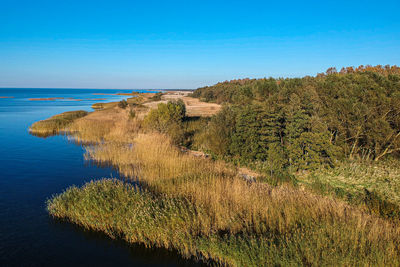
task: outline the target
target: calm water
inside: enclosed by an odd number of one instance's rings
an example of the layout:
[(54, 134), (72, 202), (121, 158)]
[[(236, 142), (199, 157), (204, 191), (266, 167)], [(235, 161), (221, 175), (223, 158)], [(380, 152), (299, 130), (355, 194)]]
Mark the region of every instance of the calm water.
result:
[[(118, 173), (110, 168), (99, 168), (83, 160), (83, 148), (72, 143), (62, 136), (56, 136), (43, 139), (30, 135), (27, 130), (29, 125), (34, 122), (62, 112), (74, 110), (91, 110), (90, 106), (100, 100), (89, 100), (95, 98), (105, 98), (116, 101), (127, 97), (111, 95), (93, 95), (93, 93), (109, 93), (124, 92), (124, 90), (58, 89), (0, 89), (0, 96), (13, 96), (14, 98), (0, 98), (0, 266), (158, 266), (170, 266), (193, 265), (193, 262), (184, 261), (174, 253), (160, 249), (156, 250), (146, 249), (140, 246), (129, 246), (121, 241), (114, 241), (98, 233), (89, 232), (70, 224), (54, 220), (47, 215), (45, 208), (46, 199), (72, 185), (81, 185), (90, 180), (105, 177), (118, 177)], [(29, 98), (46, 98), (49, 97), (58, 97), (82, 99), (82, 101), (72, 101), (68, 98), (54, 101), (29, 101)]]

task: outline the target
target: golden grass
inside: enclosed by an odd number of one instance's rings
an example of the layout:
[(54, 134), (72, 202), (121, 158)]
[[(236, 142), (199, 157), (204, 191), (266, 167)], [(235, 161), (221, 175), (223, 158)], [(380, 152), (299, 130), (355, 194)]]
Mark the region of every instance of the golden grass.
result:
[(86, 158), (100, 163), (114, 165), (120, 173), (142, 185), (140, 189), (116, 180), (103, 180), (89, 183), (81, 188), (73, 187), (48, 201), (48, 210), (53, 216), (66, 219), (90, 229), (102, 231), (114, 238), (120, 237), (129, 242), (138, 242), (150, 246), (160, 246), (177, 250), (185, 257), (193, 256), (205, 260), (211, 259), (217, 263), (238, 266), (287, 265), (395, 266), (400, 264), (400, 226), (398, 221), (386, 220), (332, 197), (319, 195), (306, 190), (285, 184), (274, 187), (264, 183), (248, 183), (239, 176), (236, 168), (225, 163), (183, 153), (173, 145), (167, 136), (156, 133), (144, 133), (141, 129), (141, 119), (146, 111), (138, 111), (134, 119), (129, 119), (129, 109), (113, 108), (94, 112), (73, 122), (67, 127), (76, 141), (92, 144), (86, 147)]
[[(126, 99), (127, 103), (131, 106), (139, 105), (147, 101), (149, 101), (150, 98), (156, 94), (154, 93), (134, 93), (130, 94), (115, 94), (118, 95), (122, 95), (133, 96)], [(92, 104), (92, 108), (97, 110), (114, 108), (118, 106), (119, 101), (115, 101), (117, 102), (97, 103)]]
[(190, 97), (191, 91), (166, 91), (162, 96), (160, 101), (149, 101), (143, 104), (152, 109), (156, 109), (159, 103), (166, 103), (172, 100), (182, 99), (186, 106), (186, 112), (188, 117), (209, 117), (216, 114), (221, 109), (221, 105), (214, 103), (203, 102), (196, 98)]
[[(261, 266), (270, 260), (259, 257), (250, 260), (248, 255), (259, 249), (258, 244), (265, 246), (263, 253), (270, 249), (283, 250), (282, 261), (292, 264), (308, 263), (318, 265), (330, 264), (353, 265), (361, 264), (382, 265), (399, 263), (400, 230), (399, 226), (364, 212), (341, 201), (318, 195), (286, 185), (275, 187), (257, 183), (249, 184), (238, 177), (235, 170), (221, 162), (216, 162), (183, 154), (172, 145), (167, 137), (157, 134), (140, 134), (136, 137), (133, 148), (120, 143), (100, 145), (89, 149), (86, 156), (101, 162), (109, 162), (116, 165), (122, 172), (145, 185), (146, 190), (142, 192), (128, 186), (120, 192), (125, 186), (119, 182), (111, 183), (107, 180), (65, 193), (49, 203), (49, 211), (55, 216), (69, 219), (88, 228), (103, 231), (113, 237), (121, 236), (129, 242), (140, 242), (144, 244), (176, 249), (186, 256), (193, 255), (231, 265)], [(230, 255), (229, 250), (235, 250), (236, 255)], [(125, 209), (131, 205), (135, 212)], [(227, 246), (228, 252), (218, 246)], [(140, 209), (140, 219), (136, 213)], [(276, 241), (275, 248), (270, 246)], [(132, 194), (132, 198), (125, 196)]]
[(66, 127), (74, 121), (87, 115), (89, 113), (85, 111), (72, 111), (70, 112), (66, 112), (53, 116), (49, 119), (43, 120), (36, 122), (30, 126), (29, 131), (32, 134), (37, 136), (44, 137), (50, 136), (58, 133), (66, 131)]
[(92, 106), (92, 108), (97, 110), (100, 109), (104, 109), (113, 108), (117, 106), (118, 104), (118, 102), (109, 102), (107, 103), (94, 103)]
[(87, 116), (77, 120), (68, 127), (67, 131), (71, 133), (70, 137), (74, 140), (81, 143), (93, 143), (116, 142), (132, 142), (135, 135), (141, 127), (141, 119), (146, 111), (139, 107), (134, 109), (137, 115), (133, 118), (129, 118), (130, 108), (124, 109), (116, 107), (107, 109), (95, 111)]
[[(181, 91), (168, 91), (162, 95), (162, 101), (153, 101), (152, 97), (156, 95), (156, 93), (139, 93), (133, 94), (134, 96), (127, 99), (128, 104), (132, 106), (137, 105), (143, 105), (151, 109), (157, 108), (159, 103), (166, 103), (170, 100), (182, 99), (186, 106), (187, 117), (209, 117), (217, 113), (221, 109), (221, 105), (213, 103), (203, 102), (196, 98), (189, 97), (191, 92)], [(110, 102), (106, 103), (96, 103), (92, 105), (92, 108), (97, 110), (114, 108), (118, 106), (118, 102)], [(131, 94), (120, 94), (123, 95), (133, 95)]]
[[(322, 211), (328, 208), (330, 213), (334, 210), (333, 214), (351, 208), (344, 203), (332, 201), (331, 199), (317, 196), (305, 191), (286, 186), (272, 188), (265, 184), (255, 183), (250, 185), (239, 177), (236, 170), (222, 162), (214, 162), (204, 158), (198, 158), (183, 153), (173, 146), (166, 136), (154, 133), (152, 134), (139, 134), (134, 140), (134, 146), (129, 146), (119, 143), (109, 143), (91, 147), (87, 149), (86, 157), (101, 162), (109, 162), (113, 165), (119, 167), (121, 172), (130, 177), (146, 184), (155, 191), (175, 195), (179, 195), (189, 199), (201, 206), (207, 205), (212, 210), (215, 217), (222, 217), (217, 221), (223, 224), (222, 228), (229, 224), (236, 223), (230, 219), (239, 212), (247, 215), (250, 222), (253, 218), (260, 218), (271, 212), (278, 210), (282, 211), (283, 206), (297, 207), (289, 212), (296, 213), (303, 213), (306, 207)], [(270, 204), (277, 202), (276, 207), (272, 208), (266, 208), (266, 202)], [(289, 219), (284, 225), (292, 225)], [(229, 207), (234, 207), (233, 214)], [(276, 227), (283, 229), (283, 224)], [(309, 205), (303, 204), (310, 201)], [(310, 216), (321, 216), (316, 214)], [(278, 205), (282, 208), (277, 209)]]

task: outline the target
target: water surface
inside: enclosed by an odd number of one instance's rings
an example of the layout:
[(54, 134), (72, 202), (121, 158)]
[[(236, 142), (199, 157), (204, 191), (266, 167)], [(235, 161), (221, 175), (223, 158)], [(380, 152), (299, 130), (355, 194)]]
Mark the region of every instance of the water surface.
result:
[[(83, 160), (83, 148), (68, 141), (65, 136), (55, 136), (44, 139), (29, 135), (27, 128), (34, 122), (65, 111), (78, 110), (92, 111), (91, 105), (96, 102), (119, 101), (127, 96), (107, 95), (92, 95), (96, 93), (132, 92), (121, 90), (67, 89), (0, 89), (0, 96), (13, 96), (13, 98), (0, 98), (0, 266), (147, 266), (169, 266), (192, 265), (193, 262), (185, 261), (174, 253), (161, 249), (146, 249), (140, 246), (132, 246), (120, 241), (112, 240), (102, 234), (83, 230), (79, 227), (50, 218), (45, 209), (45, 201), (54, 194), (61, 192), (71, 185), (82, 185), (88, 181), (105, 177), (119, 177), (113, 169), (105, 167), (100, 168)], [(48, 98), (50, 97), (65, 97), (54, 101), (30, 101), (29, 98)], [(90, 100), (94, 98), (107, 98), (108, 101)], [(82, 99), (82, 101), (75, 101), (66, 98)]]

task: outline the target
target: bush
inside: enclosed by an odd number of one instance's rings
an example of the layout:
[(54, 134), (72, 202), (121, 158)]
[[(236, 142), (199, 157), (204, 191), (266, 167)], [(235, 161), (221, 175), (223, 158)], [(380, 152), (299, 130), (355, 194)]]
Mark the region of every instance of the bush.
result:
[(118, 107), (124, 109), (128, 107), (128, 102), (126, 100), (122, 100), (118, 103)]
[(196, 147), (213, 153), (219, 156), (226, 156), (230, 155), (230, 148), (232, 141), (232, 137), (236, 123), (236, 111), (233, 107), (229, 106), (224, 106), (220, 112), (213, 116), (207, 126), (202, 129), (199, 129), (199, 132), (195, 135), (194, 140)]
[(184, 102), (180, 99), (176, 101), (168, 101), (168, 103), (162, 103), (158, 104), (157, 109), (151, 110), (144, 120), (144, 125), (148, 128), (155, 130), (159, 132), (167, 134), (172, 138), (175, 143), (182, 143), (184, 139), (183, 123), (186, 113), (186, 108)]
[(162, 99), (163, 93), (159, 92), (157, 93), (153, 96), (150, 98), (150, 100), (155, 101), (161, 101)]

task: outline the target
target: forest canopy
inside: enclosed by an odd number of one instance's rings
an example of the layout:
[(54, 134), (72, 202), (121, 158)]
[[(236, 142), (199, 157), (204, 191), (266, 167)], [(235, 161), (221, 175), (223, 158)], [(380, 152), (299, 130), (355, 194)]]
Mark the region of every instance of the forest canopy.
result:
[(388, 156), (399, 157), (400, 147), (400, 68), (396, 66), (376, 66), (344, 67), (339, 73), (334, 67), (313, 77), (309, 76), (301, 78), (279, 78), (247, 79), (227, 81), (198, 89), (192, 95), (204, 101), (224, 104), (223, 110), (212, 118), (208, 124), (199, 135), (199, 146), (218, 156), (235, 158), (242, 162), (261, 162), (268, 168), (277, 169), (290, 167), (294, 170), (301, 169), (311, 169), (321, 164), (334, 165), (337, 160), (346, 157), (356, 157), (372, 159), (377, 161)]

